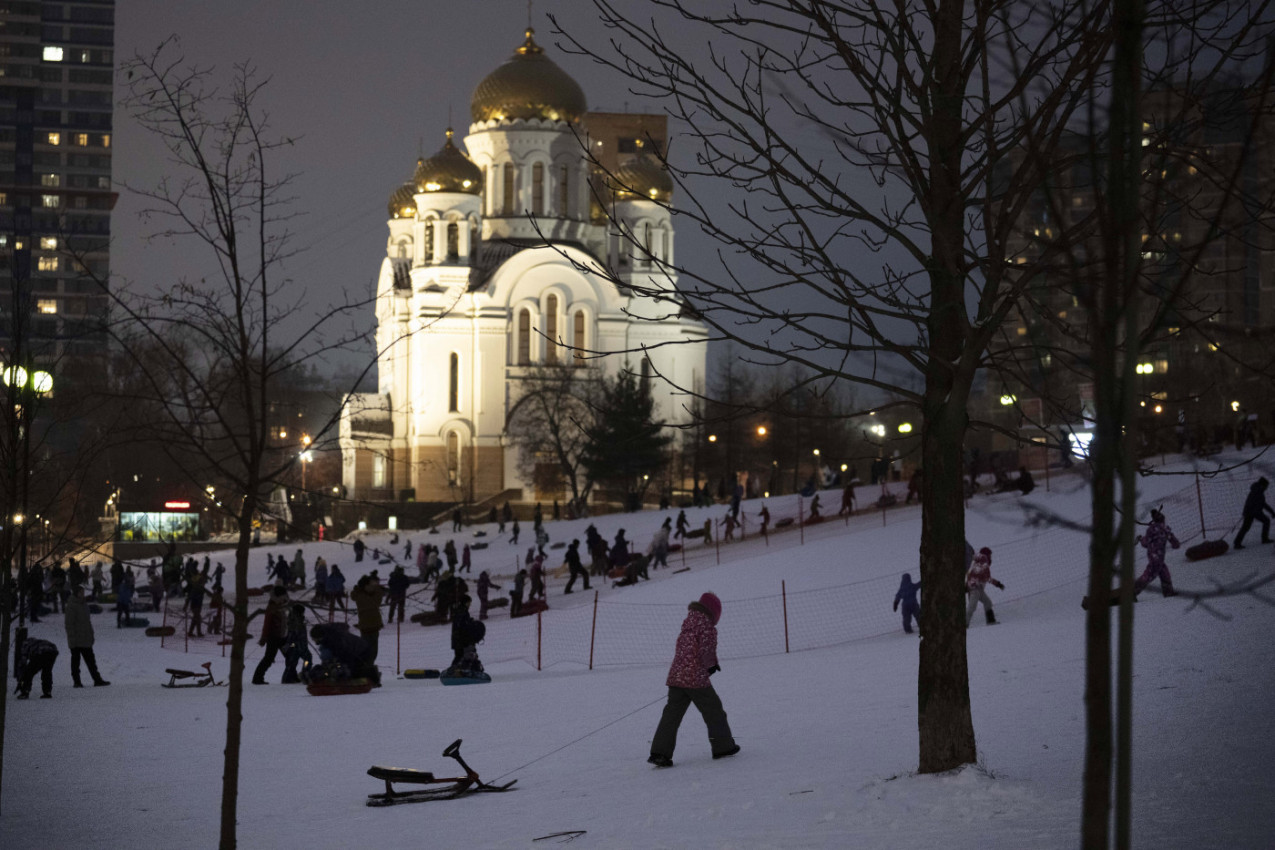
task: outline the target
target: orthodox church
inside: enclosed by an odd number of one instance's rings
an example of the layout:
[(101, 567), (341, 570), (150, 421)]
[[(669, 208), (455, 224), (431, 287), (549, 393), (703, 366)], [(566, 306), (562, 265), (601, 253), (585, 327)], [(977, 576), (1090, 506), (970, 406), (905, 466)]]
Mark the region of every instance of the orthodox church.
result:
[(582, 88), (543, 52), (530, 29), (511, 58), (480, 81), (471, 100), (471, 122), (461, 150), (449, 129), (439, 152), (417, 162), (413, 178), (393, 191), (389, 201), (387, 250), (380, 269), (375, 300), (378, 392), (349, 396), (339, 428), (346, 496), (369, 501), (480, 502), (485, 499), (552, 499), (563, 494), (538, 492), (519, 475), (518, 452), (508, 433), (520, 396), (520, 379), (543, 366), (597, 365), (610, 377), (625, 368), (648, 377), (658, 419), (674, 425), (689, 421), (687, 389), (702, 391), (706, 351), (704, 326), (681, 315), (668, 265), (673, 262), (674, 236), (669, 208), (674, 183), (649, 148), (665, 144), (665, 116), (588, 112)]

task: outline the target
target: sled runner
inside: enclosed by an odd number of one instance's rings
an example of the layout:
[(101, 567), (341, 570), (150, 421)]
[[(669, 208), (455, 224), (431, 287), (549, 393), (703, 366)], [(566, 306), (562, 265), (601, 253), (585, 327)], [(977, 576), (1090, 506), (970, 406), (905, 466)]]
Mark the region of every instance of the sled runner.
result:
[(1185, 556), (1188, 561), (1196, 561), (1208, 559), (1226, 553), (1230, 548), (1226, 540), (1221, 539), (1212, 541), (1207, 540), (1186, 549)]
[[(509, 790), (517, 780), (500, 785), (492, 785), (482, 782), (478, 774), (464, 762), (459, 752), (462, 739), (457, 739), (443, 751), (443, 756), (455, 759), (464, 770), (466, 775), (458, 777), (437, 777), (432, 773), (413, 769), (379, 766), (369, 767), (368, 775), (385, 782), (385, 792), (368, 795), (367, 806), (380, 807), (398, 804), (457, 798), (471, 793), (484, 792), (501, 792)], [(439, 785), (444, 787), (422, 789), (410, 791), (395, 791), (392, 783), (405, 783), (423, 785)]]
[(164, 637), (173, 636), (176, 630), (175, 627), (171, 626), (157, 626), (145, 628), (145, 635), (152, 637)]
[(167, 688), (197, 688), (224, 684), (215, 681), (211, 669), (211, 662), (205, 662), (202, 666), (203, 672), (185, 670), (169, 668), (164, 671), (170, 675), (169, 683), (160, 685)]
[(443, 685), (460, 685), (481, 684), (490, 683), (491, 679), (490, 675), (484, 672), (479, 671), (470, 673), (461, 673), (449, 674), (449, 671), (445, 670), (439, 673), (439, 679)]

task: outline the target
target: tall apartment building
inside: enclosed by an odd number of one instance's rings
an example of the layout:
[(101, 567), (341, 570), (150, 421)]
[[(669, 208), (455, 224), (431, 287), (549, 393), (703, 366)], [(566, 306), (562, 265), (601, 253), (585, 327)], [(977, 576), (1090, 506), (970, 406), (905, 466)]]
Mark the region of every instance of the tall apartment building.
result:
[[(1144, 335), (1136, 370), (1139, 415), (1149, 451), (1172, 450), (1182, 444), (1213, 445), (1232, 438), (1242, 422), (1255, 422), (1268, 437), (1275, 427), (1275, 360), (1270, 343), (1275, 324), (1275, 115), (1260, 85), (1224, 79), (1207, 92), (1189, 94), (1168, 86), (1149, 91), (1144, 98), (1141, 166), (1144, 171), (1139, 323)], [(1025, 299), (996, 352), (1005, 368), (990, 379), (987, 404), (994, 412), (1002, 398), (1012, 419), (1021, 408), (1033, 422), (1067, 430), (1080, 427), (1093, 406), (1085, 291), (1102, 272), (1100, 236), (1104, 219), (1094, 214), (1106, 162), (1087, 153), (1087, 140), (1078, 136), (1073, 146), (1065, 146), (1048, 191), (1042, 190), (1021, 217), (1021, 226), (1006, 259), (1033, 276)]]
[(109, 311), (104, 286), (109, 274), (110, 214), (116, 196), (111, 190), (114, 36), (114, 0), (0, 0), (0, 345), (5, 359), (22, 358), (58, 372), (71, 373), (103, 363), (107, 345), (102, 321)]

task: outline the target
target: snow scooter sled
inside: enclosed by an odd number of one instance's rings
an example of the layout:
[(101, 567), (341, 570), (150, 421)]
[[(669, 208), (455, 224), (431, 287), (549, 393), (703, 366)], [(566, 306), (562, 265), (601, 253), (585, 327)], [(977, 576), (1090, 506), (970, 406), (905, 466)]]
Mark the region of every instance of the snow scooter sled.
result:
[(145, 629), (146, 636), (153, 637), (166, 637), (173, 636), (176, 630), (174, 626), (152, 626)]
[(1184, 555), (1188, 561), (1198, 561), (1218, 556), (1226, 553), (1230, 547), (1226, 540), (1207, 540), (1187, 548)]
[(211, 662), (205, 662), (202, 666), (203, 672), (192, 671), (170, 668), (164, 671), (170, 675), (170, 681), (166, 684), (161, 684), (162, 687), (171, 688), (200, 688), (210, 686), (217, 686), (224, 683), (215, 681), (211, 669)]
[[(457, 739), (443, 751), (443, 756), (455, 759), (465, 771), (465, 777), (437, 777), (433, 774), (425, 771), (392, 767), (374, 766), (367, 771), (368, 775), (385, 782), (385, 793), (369, 794), (366, 804), (371, 807), (380, 807), (398, 804), (457, 798), (471, 793), (484, 792), (501, 792), (509, 790), (518, 780), (513, 780), (501, 785), (490, 785), (481, 781), (478, 774), (464, 762), (459, 751), (463, 739)], [(438, 788), (427, 788), (411, 791), (395, 791), (393, 787), (394, 782), (427, 785), (444, 785)]]

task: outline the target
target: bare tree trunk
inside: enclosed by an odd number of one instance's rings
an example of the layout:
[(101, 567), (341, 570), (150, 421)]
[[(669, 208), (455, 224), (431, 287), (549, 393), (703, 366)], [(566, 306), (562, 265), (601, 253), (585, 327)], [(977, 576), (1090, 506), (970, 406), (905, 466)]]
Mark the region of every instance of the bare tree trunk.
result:
[(235, 555), (234, 582), (235, 590), (232, 623), (232, 639), (226, 708), (226, 728), (220, 818), (219, 850), (234, 850), (237, 840), (237, 807), (242, 729), (242, 706), (248, 619), (248, 565), (252, 534), (252, 522), (256, 507), (255, 498), (246, 497), (238, 519), (238, 538)]

